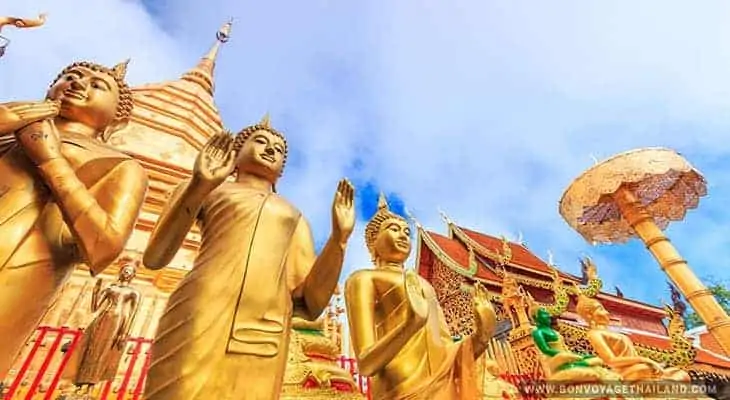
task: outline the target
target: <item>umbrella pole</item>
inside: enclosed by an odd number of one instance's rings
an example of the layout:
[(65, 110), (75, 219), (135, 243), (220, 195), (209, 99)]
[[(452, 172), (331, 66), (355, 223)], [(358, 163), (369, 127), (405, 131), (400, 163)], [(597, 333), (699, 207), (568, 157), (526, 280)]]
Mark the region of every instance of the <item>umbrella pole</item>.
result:
[(730, 354), (730, 319), (710, 291), (697, 277), (664, 233), (656, 224), (654, 220), (643, 208), (634, 194), (623, 185), (614, 195), (614, 199), (622, 215), (658, 262), (661, 268), (677, 287), (705, 324), (708, 330), (727, 354)]

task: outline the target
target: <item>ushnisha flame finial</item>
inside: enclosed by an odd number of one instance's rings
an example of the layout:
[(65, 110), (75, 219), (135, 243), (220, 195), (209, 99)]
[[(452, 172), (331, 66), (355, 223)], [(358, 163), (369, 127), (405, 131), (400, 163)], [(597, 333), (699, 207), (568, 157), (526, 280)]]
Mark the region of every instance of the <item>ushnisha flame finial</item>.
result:
[(112, 75), (116, 78), (124, 82), (130, 60), (129, 58), (124, 61), (119, 63), (112, 68), (111, 71)]

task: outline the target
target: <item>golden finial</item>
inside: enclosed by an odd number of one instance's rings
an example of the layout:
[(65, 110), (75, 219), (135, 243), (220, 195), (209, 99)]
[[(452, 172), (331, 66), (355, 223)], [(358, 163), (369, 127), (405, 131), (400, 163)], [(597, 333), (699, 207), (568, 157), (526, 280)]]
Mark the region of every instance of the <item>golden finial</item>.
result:
[(126, 76), (128, 65), (130, 61), (130, 59), (129, 58), (124, 61), (119, 63), (112, 68), (111, 72), (114, 77), (121, 81), (124, 81)]
[(216, 34), (216, 36), (217, 40), (221, 43), (227, 43), (230, 38), (230, 36), (232, 28), (233, 18), (230, 18), (228, 22), (223, 25)]
[(439, 207), (438, 206), (437, 210), (443, 221), (448, 225), (452, 225), (453, 223), (453, 222), (445, 212)]
[(552, 267), (556, 266), (555, 265), (554, 260), (554, 256), (552, 251), (550, 250), (547, 251), (548, 261), (548, 265)]
[(389, 208), (389, 207), (386, 196), (385, 195), (383, 192), (380, 192), (379, 196), (378, 205), (378, 210), (384, 210)]
[(266, 128), (271, 128), (270, 121), (270, 114), (267, 112), (262, 118), (258, 125), (260, 125)]

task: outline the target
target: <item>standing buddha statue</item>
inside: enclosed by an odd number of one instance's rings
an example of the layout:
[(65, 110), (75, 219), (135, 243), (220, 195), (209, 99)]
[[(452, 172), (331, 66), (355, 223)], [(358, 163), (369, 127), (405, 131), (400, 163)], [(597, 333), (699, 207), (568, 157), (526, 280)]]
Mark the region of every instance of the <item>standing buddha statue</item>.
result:
[(478, 399), (474, 360), (484, 353), (496, 327), (496, 314), (481, 284), (476, 287), (474, 310), (476, 325), (475, 333), (459, 342), (453, 340), (433, 287), (413, 271), (403, 269), (411, 250), (411, 230), (407, 221), (389, 210), (385, 197), (381, 194), (377, 212), (366, 227), (366, 240), (375, 268), (355, 271), (347, 280), (345, 286), (345, 298), (351, 338), (360, 374), (372, 377), (372, 396), (376, 400)]
[(135, 320), (141, 299), (140, 291), (129, 285), (136, 275), (136, 266), (140, 262), (131, 258), (125, 257), (119, 261), (121, 266), (117, 282), (102, 290), (102, 280), (98, 279), (92, 293), (91, 306), (91, 311), (97, 314), (91, 323), (86, 327), (79, 346), (74, 352), (80, 357), (74, 380), (75, 385), (87, 393), (92, 386), (103, 381), (112, 381), (115, 376), (124, 351), (126, 343)]
[[(192, 269), (171, 295), (158, 325), (144, 396), (146, 400), (238, 399), (257, 400), (277, 399), (282, 389), (292, 317), (297, 316), (314, 321), (328, 305), (338, 283), (347, 244), (355, 223), (354, 188), (348, 180), (340, 180), (332, 206), (332, 233), (320, 253), (316, 255), (310, 226), (297, 208), (275, 192), (275, 184), (282, 173), (287, 153), (287, 145), (283, 135), (272, 127), (266, 117), (260, 123), (244, 129), (234, 138), (226, 131), (213, 136), (201, 151), (194, 165), (192, 178), (179, 186), (170, 199), (151, 236), (143, 260), (145, 266), (152, 269), (162, 268), (172, 260), (193, 223), (197, 221), (201, 229), (201, 246)], [(235, 181), (227, 180), (235, 170)]]
[(87, 263), (93, 276), (101, 272), (118, 257), (131, 234), (143, 202), (147, 187), (147, 174), (135, 160), (105, 144), (109, 136), (127, 124), (133, 105), (132, 94), (124, 79), (127, 63), (120, 64), (111, 69), (91, 62), (77, 62), (65, 68), (53, 82), (44, 101), (0, 103), (0, 281), (0, 375), (5, 374), (78, 263)]

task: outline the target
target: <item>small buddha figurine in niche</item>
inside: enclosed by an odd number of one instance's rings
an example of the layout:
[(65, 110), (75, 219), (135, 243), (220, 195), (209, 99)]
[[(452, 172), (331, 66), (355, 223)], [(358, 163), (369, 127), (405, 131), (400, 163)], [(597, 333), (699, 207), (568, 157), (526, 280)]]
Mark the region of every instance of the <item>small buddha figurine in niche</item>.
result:
[(110, 136), (126, 126), (131, 116), (133, 101), (132, 92), (124, 80), (128, 64), (122, 63), (110, 68), (89, 62), (77, 62), (65, 68), (52, 83), (45, 100), (0, 103), (0, 240), (0, 344), (0, 376), (6, 373), (79, 262), (88, 265), (92, 275), (100, 273), (119, 256), (132, 232), (147, 190), (147, 177), (143, 168), (135, 160), (106, 144)]
[(79, 347), (75, 351), (79, 356), (78, 366), (73, 382), (83, 392), (87, 392), (94, 385), (104, 381), (112, 381), (116, 374), (141, 301), (141, 293), (130, 284), (136, 275), (136, 269), (139, 264), (138, 260), (126, 257), (120, 260), (120, 268), (117, 281), (102, 290), (102, 279), (97, 280), (92, 294), (91, 311), (96, 314), (94, 318), (84, 331)]
[(366, 240), (375, 268), (355, 271), (347, 280), (345, 286), (345, 299), (352, 343), (360, 374), (372, 377), (371, 387), (373, 400), (475, 399), (480, 397), (477, 390), (475, 359), (484, 353), (496, 327), (496, 314), (482, 285), (476, 286), (474, 310), (476, 325), (474, 334), (458, 342), (453, 340), (435, 292), (430, 283), (412, 271), (403, 269), (411, 250), (411, 230), (407, 221), (389, 210), (385, 197), (381, 194), (377, 212), (366, 227)]

